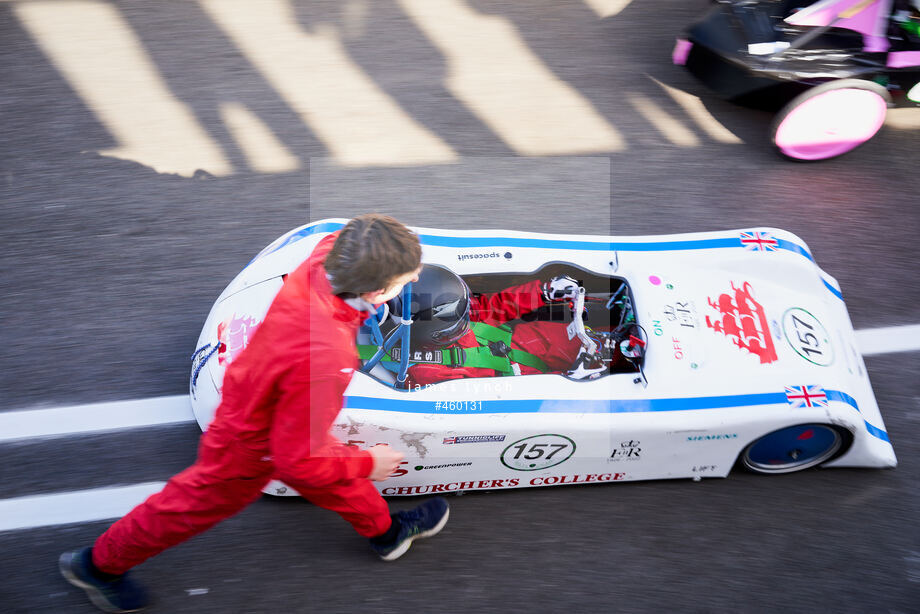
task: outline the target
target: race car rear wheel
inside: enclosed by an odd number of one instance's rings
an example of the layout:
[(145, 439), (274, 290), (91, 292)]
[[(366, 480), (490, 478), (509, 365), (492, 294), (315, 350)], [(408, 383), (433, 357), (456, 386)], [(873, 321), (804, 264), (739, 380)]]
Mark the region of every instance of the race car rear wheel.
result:
[(874, 82), (857, 79), (841, 79), (828, 82), (807, 90), (788, 103), (776, 117), (771, 128), (772, 142), (781, 155), (794, 160), (807, 161), (829, 159), (846, 153), (872, 138), (878, 131), (884, 122), (890, 96), (884, 87)]
[(803, 470), (821, 464), (836, 456), (843, 448), (847, 440), (843, 432), (830, 425), (820, 424), (803, 424), (779, 429), (761, 437), (747, 446), (741, 454), (741, 465), (752, 472), (767, 474), (780, 474)]

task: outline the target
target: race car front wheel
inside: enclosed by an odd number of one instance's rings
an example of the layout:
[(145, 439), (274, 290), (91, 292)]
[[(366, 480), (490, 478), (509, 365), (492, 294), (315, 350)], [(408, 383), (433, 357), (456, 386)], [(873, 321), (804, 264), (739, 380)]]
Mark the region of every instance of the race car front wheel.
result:
[(821, 84), (802, 93), (787, 104), (775, 118), (771, 131), (773, 144), (782, 155), (793, 160), (808, 161), (828, 159), (847, 153), (874, 136), (883, 124), (890, 96), (884, 87), (874, 82), (857, 79), (840, 79)]
[(804, 424), (783, 428), (764, 435), (747, 446), (741, 454), (741, 464), (750, 471), (765, 474), (780, 474), (802, 470), (818, 465), (835, 457), (843, 448), (847, 440), (844, 433), (831, 425), (819, 424)]

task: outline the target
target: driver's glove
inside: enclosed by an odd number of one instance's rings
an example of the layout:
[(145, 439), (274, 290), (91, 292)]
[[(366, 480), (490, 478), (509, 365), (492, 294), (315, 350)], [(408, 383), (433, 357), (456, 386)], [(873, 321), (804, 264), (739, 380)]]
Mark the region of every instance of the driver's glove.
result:
[(568, 276), (558, 276), (543, 284), (543, 298), (548, 303), (569, 300), (573, 300), (577, 297), (579, 285), (576, 280)]
[(577, 380), (586, 379), (594, 379), (600, 377), (602, 373), (607, 371), (607, 364), (603, 362), (597, 354), (593, 355), (589, 354), (585, 348), (581, 348), (572, 367), (565, 374), (568, 378)]

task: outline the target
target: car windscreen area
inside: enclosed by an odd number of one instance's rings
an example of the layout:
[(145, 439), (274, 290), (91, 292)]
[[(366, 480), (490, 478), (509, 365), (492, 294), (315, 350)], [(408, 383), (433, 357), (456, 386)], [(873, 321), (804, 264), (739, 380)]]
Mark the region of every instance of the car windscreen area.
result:
[[(640, 373), (644, 357), (645, 335), (637, 321), (633, 296), (627, 280), (621, 277), (600, 275), (568, 263), (551, 263), (532, 273), (520, 274), (484, 274), (464, 277), (474, 295), (493, 296), (508, 288), (520, 287), (536, 280), (546, 281), (561, 277), (573, 278), (584, 291), (583, 307), (580, 318), (576, 318), (574, 300), (547, 303), (541, 298), (535, 308), (504, 324), (513, 330), (513, 339), (525, 342), (532, 327), (539, 327), (539, 334), (544, 338), (557, 341), (566, 350), (553, 352), (561, 359), (572, 358), (571, 364), (563, 368), (558, 360), (548, 372), (558, 373), (572, 379), (589, 380), (617, 373)], [(580, 347), (578, 351), (573, 350), (573, 345)]]
[[(537, 280), (545, 282), (557, 277), (570, 277), (585, 289), (585, 307), (583, 318), (585, 326), (595, 331), (610, 331), (619, 326), (635, 320), (635, 312), (628, 284), (624, 278), (598, 275), (567, 263), (555, 263), (546, 265), (535, 272), (518, 274), (488, 274), (463, 276), (472, 293), (479, 296), (493, 294)], [(517, 323), (538, 321), (557, 322), (567, 324), (573, 322), (573, 315), (569, 300), (547, 304), (541, 298), (529, 312), (509, 322), (512, 326)]]
[[(614, 374), (641, 372), (646, 337), (636, 318), (636, 312), (630, 287), (625, 278), (597, 274), (568, 263), (552, 263), (528, 273), (486, 273), (461, 277), (469, 288), (470, 303), (462, 334), (454, 337), (449, 345), (420, 344), (419, 335), (399, 325), (402, 313), (380, 316), (378, 332), (367, 326), (363, 327), (358, 339), (359, 353), (365, 365), (364, 371), (382, 382), (397, 388), (414, 389), (448, 380), (472, 378), (557, 374), (571, 379), (587, 381)], [(567, 289), (564, 296), (547, 297), (545, 290), (554, 279), (556, 285)], [(401, 344), (406, 337), (411, 341), (407, 367)]]

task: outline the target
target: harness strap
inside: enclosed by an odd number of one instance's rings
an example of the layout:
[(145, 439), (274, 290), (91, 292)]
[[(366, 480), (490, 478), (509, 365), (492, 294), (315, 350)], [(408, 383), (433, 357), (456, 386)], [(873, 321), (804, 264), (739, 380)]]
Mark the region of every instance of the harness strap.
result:
[[(413, 351), (410, 355), (410, 362), (414, 364), (420, 363), (427, 364), (440, 364), (453, 367), (462, 366), (466, 366), (464, 360), (466, 349), (457, 346), (444, 349), (427, 351), (428, 350)], [(379, 346), (373, 345), (359, 345), (357, 347), (359, 358), (362, 360), (369, 360), (379, 351)], [(380, 362), (399, 363), (400, 359), (393, 358), (390, 354), (385, 354)], [(392, 352), (401, 352), (401, 348), (393, 348)], [(414, 353), (418, 352), (422, 355), (415, 359)], [(431, 359), (425, 359), (425, 354), (431, 354)]]
[(512, 349), (508, 357), (514, 362), (519, 364), (537, 369), (544, 373), (551, 371), (544, 361), (537, 356), (529, 353), (522, 350)]
[[(357, 347), (359, 358), (362, 360), (370, 360), (374, 355), (378, 351), (379, 347), (374, 345), (362, 345), (358, 344)], [(385, 355), (382, 360), (392, 360), (389, 356)]]
[(480, 322), (472, 322), (470, 326), (477, 339), (482, 345), (487, 345), (487, 342), (503, 342), (510, 346), (512, 334), (511, 328), (503, 325), (498, 327)]
[[(519, 349), (510, 349), (506, 357), (494, 356), (489, 346), (489, 342), (498, 343), (503, 343), (510, 348), (511, 344), (512, 330), (506, 326), (495, 327), (481, 322), (475, 322), (470, 325), (480, 345), (485, 347), (477, 348), (479, 355), (487, 354), (489, 356), (483, 356), (485, 362), (490, 362), (487, 357), (500, 358), (508, 365), (502, 368), (494, 367), (486, 367), (507, 373), (513, 373), (509, 362), (513, 362), (536, 369), (544, 373), (550, 370), (543, 360), (535, 355)], [(471, 350), (467, 348), (467, 355), (471, 354)]]
[[(423, 364), (440, 364), (452, 367), (463, 367), (491, 369), (505, 375), (513, 375), (512, 362), (533, 368), (545, 373), (551, 369), (537, 356), (522, 350), (509, 349), (506, 355), (495, 355), (489, 344), (504, 344), (505, 347), (510, 348), (512, 332), (508, 326), (497, 327), (477, 322), (470, 324), (479, 346), (471, 348), (452, 347), (434, 352), (440, 352), (440, 360), (435, 359), (419, 361)], [(360, 360), (368, 360), (374, 356), (379, 348), (374, 345), (357, 345)], [(382, 360), (386, 362), (400, 362), (386, 354)]]

